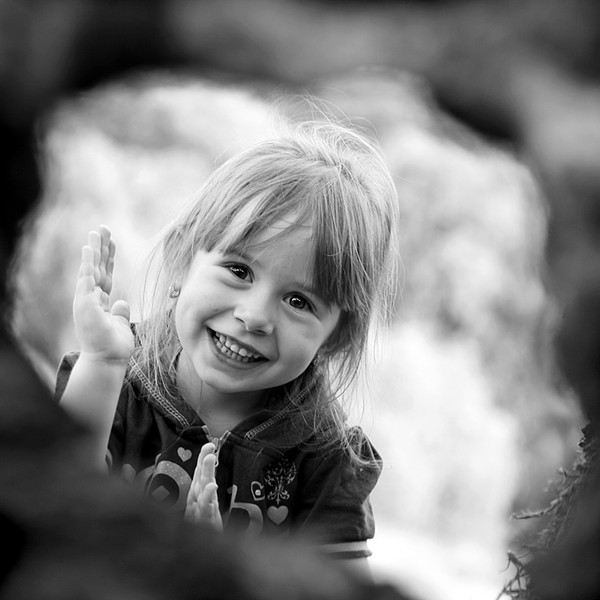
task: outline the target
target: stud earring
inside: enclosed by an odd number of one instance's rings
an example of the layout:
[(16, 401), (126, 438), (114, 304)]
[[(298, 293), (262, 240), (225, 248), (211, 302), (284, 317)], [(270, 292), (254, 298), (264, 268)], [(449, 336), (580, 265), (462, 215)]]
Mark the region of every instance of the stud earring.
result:
[(180, 294), (180, 288), (173, 283), (173, 284), (170, 285), (169, 290), (169, 297), (172, 298), (178, 298)]

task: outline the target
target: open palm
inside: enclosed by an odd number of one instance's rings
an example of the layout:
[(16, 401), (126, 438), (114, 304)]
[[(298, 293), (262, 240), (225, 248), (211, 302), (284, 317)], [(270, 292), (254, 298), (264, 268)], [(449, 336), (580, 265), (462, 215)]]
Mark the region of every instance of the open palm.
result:
[(82, 257), (77, 279), (73, 309), (75, 329), (80, 345), (80, 351), (99, 360), (112, 361), (128, 361), (133, 349), (134, 341), (129, 322), (130, 314), (129, 304), (122, 300), (116, 301), (111, 308), (109, 300), (112, 287), (115, 251), (116, 246), (107, 227), (101, 225), (98, 230), (89, 233), (87, 245), (82, 247)]
[(219, 508), (215, 476), (216, 462), (215, 445), (211, 442), (203, 445), (201, 449), (187, 499), (185, 515), (188, 520), (198, 523), (203, 523), (219, 531), (223, 531), (223, 523)]

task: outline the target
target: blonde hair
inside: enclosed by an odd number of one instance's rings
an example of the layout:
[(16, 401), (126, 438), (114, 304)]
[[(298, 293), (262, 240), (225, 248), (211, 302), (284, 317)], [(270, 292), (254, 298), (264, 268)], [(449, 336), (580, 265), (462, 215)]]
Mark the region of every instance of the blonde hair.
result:
[(315, 246), (313, 284), (323, 299), (341, 307), (340, 320), (319, 360), (318, 369), (312, 365), (301, 377), (285, 386), (290, 402), (319, 375), (322, 379), (320, 401), (312, 408), (314, 430), (331, 432), (332, 422), (344, 440), (344, 416), (336, 400), (361, 370), (372, 323), (386, 321), (393, 307), (398, 278), (397, 217), (398, 205), (394, 183), (381, 152), (373, 142), (353, 129), (330, 121), (311, 121), (287, 125), (278, 137), (258, 143), (230, 159), (214, 171), (184, 211), (165, 231), (153, 257), (158, 262), (153, 286), (145, 290), (150, 299), (150, 315), (139, 329), (140, 344), (136, 351), (136, 361), (143, 366), (151, 380), (168, 390), (173, 378), (173, 364), (180, 347), (174, 323), (173, 311), (169, 311), (169, 288), (174, 281), (182, 280), (197, 251), (228, 251), (242, 249), (271, 225), (285, 217), (293, 216), (290, 228), (310, 223)]

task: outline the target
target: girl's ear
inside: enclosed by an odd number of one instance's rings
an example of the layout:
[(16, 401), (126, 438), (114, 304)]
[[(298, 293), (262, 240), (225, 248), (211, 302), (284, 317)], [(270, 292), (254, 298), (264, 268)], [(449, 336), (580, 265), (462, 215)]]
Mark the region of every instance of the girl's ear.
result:
[(348, 316), (346, 312), (342, 311), (336, 326), (325, 342), (319, 349), (318, 353), (322, 356), (327, 356), (334, 355), (342, 349), (349, 343), (348, 336), (349, 325), (348, 324)]
[(319, 349), (316, 356), (318, 358), (319, 356), (323, 358), (329, 357), (336, 354), (339, 350), (339, 340), (334, 331), (334, 333), (330, 337)]
[(178, 298), (182, 287), (182, 283), (183, 279), (179, 273), (173, 273), (171, 283), (169, 287), (168, 292), (170, 298)]

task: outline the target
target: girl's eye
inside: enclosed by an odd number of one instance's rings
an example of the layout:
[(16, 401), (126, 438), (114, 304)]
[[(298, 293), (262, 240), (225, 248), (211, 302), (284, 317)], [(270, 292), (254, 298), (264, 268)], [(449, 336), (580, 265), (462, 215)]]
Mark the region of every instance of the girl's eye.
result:
[(242, 280), (246, 280), (251, 277), (251, 272), (249, 268), (243, 265), (237, 264), (231, 264), (226, 266), (234, 276)]
[(297, 310), (301, 310), (310, 309), (311, 307), (308, 301), (302, 296), (295, 294), (288, 297), (288, 301), (291, 307)]

